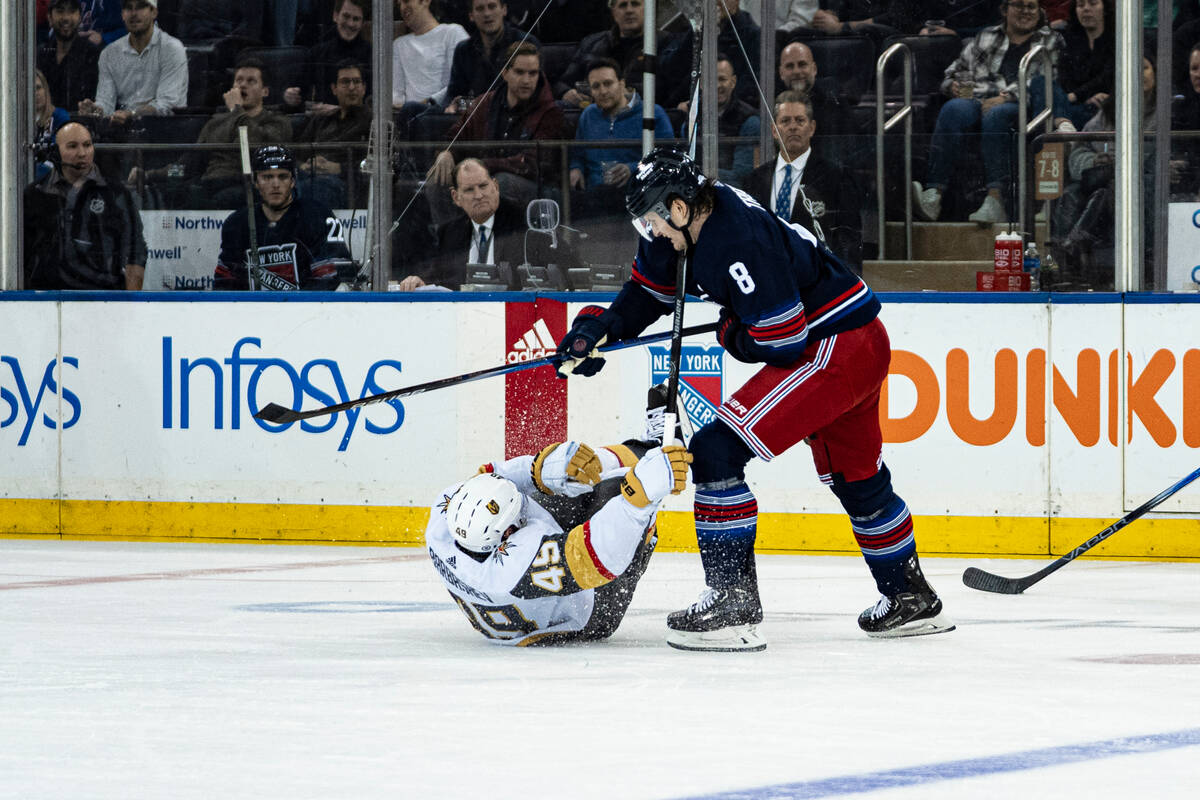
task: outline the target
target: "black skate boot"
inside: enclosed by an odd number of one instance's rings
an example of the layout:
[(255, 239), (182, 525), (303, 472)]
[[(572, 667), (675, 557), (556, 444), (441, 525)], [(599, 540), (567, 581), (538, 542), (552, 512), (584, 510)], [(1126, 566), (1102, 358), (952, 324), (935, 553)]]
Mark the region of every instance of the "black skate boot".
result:
[(756, 627), (764, 618), (756, 585), (751, 584), (720, 589), (707, 588), (696, 603), (685, 609), (669, 615), (667, 621), (670, 630), (667, 639), (669, 645), (678, 649), (698, 651), (760, 651), (766, 648), (766, 641), (759, 634)]
[(910, 590), (889, 596), (882, 596), (876, 605), (863, 611), (858, 618), (858, 625), (868, 636), (878, 638), (894, 638), (932, 634), (951, 631), (956, 628), (942, 612), (942, 602), (926, 581), (915, 554), (905, 563), (905, 576)]
[[(662, 440), (664, 430), (667, 399), (667, 385), (663, 383), (650, 387), (647, 394), (646, 427), (643, 440), (652, 446), (657, 446)], [(677, 443), (687, 445), (693, 433), (690, 422), (681, 401), (677, 397), (676, 423), (674, 436)]]

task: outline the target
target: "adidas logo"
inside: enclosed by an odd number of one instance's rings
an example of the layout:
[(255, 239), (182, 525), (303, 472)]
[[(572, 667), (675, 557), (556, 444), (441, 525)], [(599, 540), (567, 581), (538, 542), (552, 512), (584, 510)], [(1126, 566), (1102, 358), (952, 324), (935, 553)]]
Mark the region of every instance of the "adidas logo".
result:
[(528, 362), (554, 354), (556, 348), (556, 344), (544, 320), (539, 318), (525, 334), (512, 344), (506, 358), (507, 363), (512, 364)]
[(447, 564), (452, 568), (456, 567), (456, 556), (452, 556), (447, 559)]

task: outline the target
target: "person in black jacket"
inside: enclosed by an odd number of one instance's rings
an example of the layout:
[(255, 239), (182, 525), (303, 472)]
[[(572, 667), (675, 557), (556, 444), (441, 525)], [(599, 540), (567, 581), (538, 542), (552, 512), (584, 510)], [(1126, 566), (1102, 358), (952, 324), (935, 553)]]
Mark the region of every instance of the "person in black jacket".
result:
[(565, 266), (574, 265), (573, 253), (560, 242), (558, 248), (551, 249), (544, 234), (526, 234), (528, 229), (524, 207), (502, 196), (499, 185), (480, 159), (466, 158), (455, 165), (452, 178), (451, 199), (463, 214), (437, 227), (427, 255), (400, 282), (400, 291), (412, 291), (431, 284), (457, 291), (463, 284), (466, 264), (507, 264), (511, 271), (509, 289), (519, 289), (518, 267), (527, 261), (536, 265), (555, 263)]
[[(761, 29), (750, 14), (740, 9), (740, 0), (712, 0), (716, 4), (718, 15), (717, 50), (730, 56), (737, 78), (736, 97), (757, 109), (760, 105), (758, 82)], [(660, 48), (659, 68), (658, 75), (678, 75), (684, 78), (675, 85), (662, 87), (655, 100), (665, 108), (678, 107), (689, 99), (686, 95), (690, 88), (690, 74), (693, 51), (694, 34), (690, 29), (674, 39), (669, 46)]]
[(58, 129), (51, 158), (57, 164), (46, 176), (25, 188), (24, 199), (25, 289), (63, 289), (138, 290), (142, 288), (147, 253), (140, 216), (133, 194), (119, 180), (102, 177), (94, 162), (94, 147), (90, 131), (81, 123), (69, 122)]
[(49, 10), (49, 19), (53, 32), (53, 38), (39, 47), (37, 55), (37, 66), (46, 77), (47, 85), (51, 95), (60, 106), (70, 111), (77, 109), (81, 100), (94, 97), (98, 83), (98, 62), (101, 48), (79, 34), (82, 12), (79, 0), (53, 0)]
[(283, 100), (289, 111), (298, 110), (310, 101), (313, 105), (307, 110), (313, 113), (328, 113), (337, 110), (339, 101), (331, 87), (336, 82), (339, 65), (349, 61), (363, 65), (363, 81), (370, 82), (372, 57), (371, 42), (362, 35), (365, 19), (370, 8), (370, 0), (338, 0), (333, 11), (334, 31), (332, 35), (311, 48), (308, 55), (303, 85), (289, 87), (284, 91)]
[(801, 93), (786, 90), (776, 98), (774, 109), (776, 128), (775, 138), (780, 151), (776, 161), (762, 164), (751, 173), (747, 192), (765, 208), (788, 222), (798, 223), (814, 233), (847, 266), (857, 274), (862, 272), (862, 214), (863, 194), (852, 173), (837, 162), (821, 157), (810, 147), (816, 127), (811, 103)]
[(459, 113), (472, 98), (485, 94), (492, 88), (504, 66), (506, 52), (513, 43), (521, 41), (523, 37), (536, 47), (541, 47), (538, 39), (505, 20), (508, 6), (502, 0), (471, 0), (469, 19), (473, 26), (469, 30), (469, 38), (456, 46), (453, 56), (449, 83), (447, 89), (447, 113)]
[(1056, 116), (1069, 118), (1077, 129), (1081, 129), (1101, 108), (1113, 91), (1115, 79), (1115, 60), (1114, 9), (1111, 0), (1080, 0), (1071, 6), (1068, 24), (1063, 34), (1064, 48), (1059, 57), (1056, 80), (1063, 94), (1056, 104)]

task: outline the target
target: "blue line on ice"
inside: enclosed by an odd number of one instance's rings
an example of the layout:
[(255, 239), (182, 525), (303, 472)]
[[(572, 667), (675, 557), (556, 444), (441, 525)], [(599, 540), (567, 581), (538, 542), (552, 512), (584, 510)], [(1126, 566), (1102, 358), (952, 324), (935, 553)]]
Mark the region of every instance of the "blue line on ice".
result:
[(1046, 748), (985, 757), (950, 761), (884, 771), (695, 796), (692, 800), (804, 800), (861, 793), (879, 790), (1020, 771), (1127, 755), (1146, 753), (1200, 745), (1200, 727), (1165, 733)]

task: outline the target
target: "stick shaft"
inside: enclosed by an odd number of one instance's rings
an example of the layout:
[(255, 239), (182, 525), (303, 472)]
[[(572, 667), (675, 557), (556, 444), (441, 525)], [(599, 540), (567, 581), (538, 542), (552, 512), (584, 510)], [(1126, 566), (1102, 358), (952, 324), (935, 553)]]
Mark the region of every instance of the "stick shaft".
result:
[[(285, 423), (342, 412), (354, 408), (433, 391), (452, 386), (556, 363), (560, 359), (556, 354), (518, 364), (506, 364), (420, 384), (304, 412), (284, 408), (273, 403), (254, 414), (255, 418), (274, 423)], [(648, 335), (601, 346), (600, 351), (610, 351), (635, 347), (662, 341), (673, 335), (673, 332)], [(712, 332), (716, 330), (716, 322), (685, 329), (682, 334), (686, 336)]]
[(243, 177), (243, 182), (246, 198), (248, 226), (250, 241), (251, 263), (247, 265), (248, 274), (256, 272), (260, 264), (258, 242), (256, 227), (256, 217), (253, 194), (253, 176), (250, 159), (248, 133), (248, 128), (244, 125), (238, 127), (240, 149)]
[(970, 568), (964, 572), (963, 581), (968, 587), (997, 593), (1018, 594), (1087, 552), (1151, 510), (1192, 482), (1200, 476), (1200, 467), (1156, 496), (1113, 523), (1071, 551), (1031, 575), (1020, 578), (1007, 578), (975, 568)]

